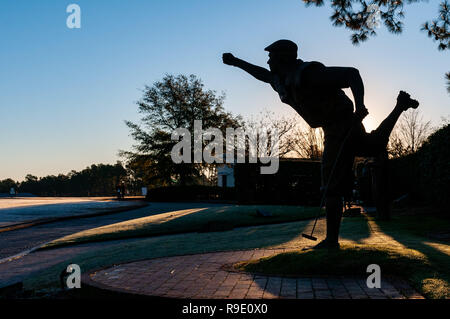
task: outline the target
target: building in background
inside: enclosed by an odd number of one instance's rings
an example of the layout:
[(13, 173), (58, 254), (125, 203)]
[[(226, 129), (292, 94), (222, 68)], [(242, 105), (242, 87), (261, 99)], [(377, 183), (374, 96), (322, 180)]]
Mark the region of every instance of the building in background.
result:
[(222, 164), (217, 167), (218, 185), (220, 187), (235, 187), (234, 166), (234, 164)]

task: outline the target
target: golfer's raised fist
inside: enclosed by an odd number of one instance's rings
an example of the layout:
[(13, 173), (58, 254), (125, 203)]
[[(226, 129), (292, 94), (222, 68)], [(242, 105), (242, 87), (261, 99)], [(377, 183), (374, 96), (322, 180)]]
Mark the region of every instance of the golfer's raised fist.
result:
[(223, 61), (223, 63), (229, 65), (233, 65), (236, 59), (233, 55), (234, 54), (228, 53), (224, 53), (222, 57)]

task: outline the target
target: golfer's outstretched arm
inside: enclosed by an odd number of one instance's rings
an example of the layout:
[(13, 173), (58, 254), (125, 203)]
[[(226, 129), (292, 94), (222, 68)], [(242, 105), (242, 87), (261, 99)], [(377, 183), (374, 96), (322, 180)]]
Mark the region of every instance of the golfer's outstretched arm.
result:
[(358, 70), (356, 68), (346, 67), (329, 67), (325, 69), (326, 75), (331, 82), (337, 83), (340, 88), (350, 88), (352, 92), (355, 102), (357, 108), (364, 105), (364, 87), (363, 82)]
[(262, 67), (257, 66), (235, 57), (230, 53), (226, 53), (224, 54), (223, 55), (223, 61), (225, 64), (235, 66), (245, 71), (257, 79), (264, 82), (269, 83), (271, 82), (272, 76), (271, 72), (268, 70)]

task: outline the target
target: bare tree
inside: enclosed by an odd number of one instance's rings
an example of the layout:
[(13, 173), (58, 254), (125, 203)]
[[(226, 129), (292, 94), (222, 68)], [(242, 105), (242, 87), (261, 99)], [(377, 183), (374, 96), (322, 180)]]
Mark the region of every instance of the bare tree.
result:
[[(257, 132), (262, 133), (260, 137), (267, 133), (266, 136), (270, 136), (272, 131), (276, 130), (278, 135), (278, 154), (267, 154), (267, 155), (283, 157), (297, 157), (318, 160), (322, 157), (324, 145), (324, 137), (322, 129), (309, 127), (299, 116), (276, 116), (274, 112), (263, 110), (258, 116), (247, 119), (245, 124), (246, 132)], [(267, 145), (266, 149), (270, 150), (274, 141), (266, 140)]]
[(302, 158), (314, 159), (316, 160), (321, 159), (323, 153), (324, 143), (324, 137), (323, 130), (319, 128), (315, 128), (307, 127), (303, 125), (298, 125), (296, 128), (292, 137), (292, 151), (298, 156)]
[(401, 157), (407, 155), (407, 150), (405, 144), (402, 139), (399, 133), (399, 129), (395, 128), (392, 132), (389, 140), (388, 147), (388, 153), (391, 158), (396, 158)]
[[(276, 116), (274, 112), (267, 110), (263, 110), (256, 116), (251, 117), (245, 120), (245, 129), (246, 133), (253, 133), (255, 138), (258, 134), (259, 141), (265, 143), (266, 156), (273, 156), (284, 157), (291, 151), (293, 144), (292, 134), (297, 124), (297, 119), (284, 116)], [(277, 136), (277, 140), (270, 139), (276, 130)], [(274, 152), (275, 148), (273, 143), (277, 143), (277, 150), (276, 155)]]
[(404, 113), (404, 114), (391, 135), (388, 148), (389, 153), (393, 157), (398, 157), (410, 154), (415, 153), (425, 141), (432, 131), (431, 122), (424, 120), (418, 109), (414, 109)]

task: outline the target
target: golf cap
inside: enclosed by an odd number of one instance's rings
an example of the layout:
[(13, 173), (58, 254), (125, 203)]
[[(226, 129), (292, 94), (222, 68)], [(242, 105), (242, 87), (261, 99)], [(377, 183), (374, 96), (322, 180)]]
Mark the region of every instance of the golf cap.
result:
[(293, 42), (289, 40), (282, 39), (275, 42), (270, 45), (263, 50), (270, 52), (268, 53), (271, 53), (288, 54), (297, 56), (297, 54), (298, 46)]

